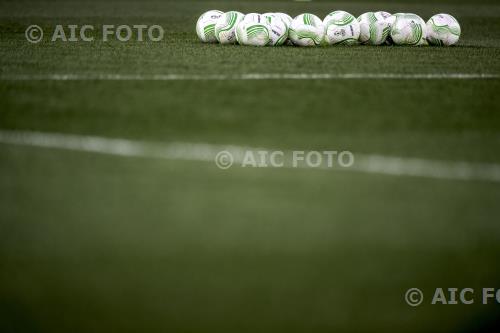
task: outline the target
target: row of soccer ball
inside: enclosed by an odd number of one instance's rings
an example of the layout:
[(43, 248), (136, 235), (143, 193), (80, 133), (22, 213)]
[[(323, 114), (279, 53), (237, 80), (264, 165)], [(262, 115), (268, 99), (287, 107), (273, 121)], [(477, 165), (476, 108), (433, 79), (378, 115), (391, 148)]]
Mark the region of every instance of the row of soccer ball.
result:
[(288, 14), (280, 13), (271, 13), (261, 14), (253, 13), (245, 15), (236, 11), (223, 12), (216, 10), (210, 10), (200, 16), (195, 27), (200, 40), (207, 43), (236, 44), (258, 46), (292, 44), (300, 46), (331, 45), (351, 45), (360, 44), (378, 45), (389, 44), (419, 46), (429, 44), (443, 46), (448, 46), (456, 44), (460, 38), (461, 30), (459, 23), (453, 16), (446, 14), (438, 14), (429, 19), (427, 23), (417, 14), (399, 13), (392, 15), (384, 11), (364, 13), (356, 19), (353, 15), (343, 11), (335, 11), (331, 13), (323, 20), (312, 14), (301, 14), (293, 19)]

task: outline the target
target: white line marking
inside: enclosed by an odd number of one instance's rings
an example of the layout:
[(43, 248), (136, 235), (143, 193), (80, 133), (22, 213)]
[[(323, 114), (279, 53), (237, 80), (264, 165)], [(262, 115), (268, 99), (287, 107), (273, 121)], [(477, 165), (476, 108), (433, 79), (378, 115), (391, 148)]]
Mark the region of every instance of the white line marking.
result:
[[(249, 150), (255, 151), (270, 150), (248, 147), (190, 143), (157, 143), (136, 141), (124, 139), (113, 139), (101, 137), (50, 133), (14, 131), (6, 131), (0, 130), (0, 143), (88, 152), (127, 157), (139, 157), (175, 160), (213, 162), (218, 152), (227, 151), (233, 154), (235, 162), (242, 163), (245, 152)], [(450, 162), (413, 158), (391, 157), (387, 156), (355, 154), (355, 164), (347, 169), (337, 168), (332, 169), (385, 175), (422, 177), (438, 179), (463, 180), (478, 180), (496, 182), (500, 182), (500, 165), (462, 162)]]
[(248, 73), (246, 74), (138, 74), (4, 74), (0, 75), (0, 81), (214, 81), (237, 80), (468, 80), (491, 79), (500, 79), (500, 74), (472, 73), (450, 73), (418, 74), (392, 73), (346, 73), (342, 74), (300, 73), (277, 73), (273, 74), (257, 73)]

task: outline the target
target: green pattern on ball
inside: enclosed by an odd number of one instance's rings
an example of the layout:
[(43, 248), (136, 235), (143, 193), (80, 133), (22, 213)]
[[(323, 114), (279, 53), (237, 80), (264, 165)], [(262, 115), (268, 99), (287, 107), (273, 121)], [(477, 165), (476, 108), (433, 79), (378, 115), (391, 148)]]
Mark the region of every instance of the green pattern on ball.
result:
[(215, 38), (215, 24), (209, 24), (211, 25), (207, 25), (204, 29), (204, 34), (206, 39), (209, 40)]

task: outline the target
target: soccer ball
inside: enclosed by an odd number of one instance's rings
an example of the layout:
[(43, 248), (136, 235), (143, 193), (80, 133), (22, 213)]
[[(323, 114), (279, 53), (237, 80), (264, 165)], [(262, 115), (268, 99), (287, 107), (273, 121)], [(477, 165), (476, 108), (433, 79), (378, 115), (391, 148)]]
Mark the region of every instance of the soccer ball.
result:
[(218, 20), (224, 13), (220, 11), (216, 10), (210, 10), (201, 15), (198, 20), (196, 26), (196, 31), (199, 38), (202, 42), (209, 43), (213, 43), (218, 42), (215, 33), (215, 26)]
[(275, 13), (267, 12), (269, 13), (260, 14), (263, 16), (267, 18), (275, 16)]
[(320, 45), (324, 38), (324, 32), (325, 34), (323, 23), (318, 17), (312, 14), (305, 13), (298, 16), (292, 21), (289, 32), (289, 37), (292, 42), (296, 45), (301, 46), (311, 46)]
[(222, 44), (232, 44), (236, 43), (236, 27), (238, 23), (242, 20), (244, 16), (242, 13), (235, 11), (230, 11), (222, 15), (217, 21), (215, 27), (215, 35), (218, 41)]
[(383, 11), (379, 11), (374, 13), (377, 15), (378, 15), (382, 16), (385, 20), (389, 19), (392, 15), (390, 13)]
[(395, 18), (393, 18), (393, 15), (387, 12), (383, 11), (379, 11), (374, 13), (376, 17), (380, 17), (388, 23), (388, 24), (390, 28), (395, 21)]
[(325, 28), (325, 39), (328, 44), (333, 45), (353, 45), (357, 44), (360, 34), (360, 26), (358, 22), (354, 16), (344, 11), (336, 11), (331, 13), (324, 19), (323, 24)]
[(459, 40), (461, 33), (461, 28), (457, 20), (453, 16), (446, 14), (438, 14), (430, 18), (430, 19), (427, 23), (427, 39), (431, 45), (450, 46), (456, 44)]
[(288, 37), (288, 26), (280, 17), (275, 14), (270, 15), (266, 16), (268, 23), (270, 27), (270, 45), (275, 46), (280, 46), (284, 44)]
[(405, 15), (405, 13), (394, 13), (396, 14), (392, 14), (387, 20), (389, 22), (390, 28), (389, 37), (388, 35), (386, 44), (390, 45), (394, 45), (395, 44), (393, 40), (392, 41), (391, 31), (392, 33), (392, 28), (394, 25), (398, 16), (403, 15)]
[[(289, 36), (289, 29), (293, 20), (293, 18), (287, 14), (278, 12), (279, 13), (274, 13), (274, 14), (282, 19), (285, 23), (287, 27), (288, 34)], [(289, 38), (287, 38), (285, 42), (286, 45), (293, 45), (293, 44)]]
[(377, 15), (381, 15), (385, 20), (388, 24), (388, 33), (387, 35), (385, 44), (387, 45), (391, 45), (394, 44), (390, 35), (391, 30), (394, 23), (395, 23), (396, 17), (387, 12), (383, 11), (379, 11), (374, 13)]
[(364, 44), (375, 45), (380, 45), (385, 43), (390, 33), (391, 25), (389, 18), (392, 16), (386, 12), (369, 12), (361, 15), (357, 19), (360, 25), (360, 34), (359, 41)]
[(394, 43), (398, 45), (406, 45), (415, 46), (428, 45), (426, 39), (426, 24), (424, 20), (419, 16), (415, 14), (403, 14), (395, 14), (396, 19), (391, 29), (390, 35)]
[(286, 23), (287, 27), (288, 28), (289, 28), (293, 20), (293, 18), (287, 14), (285, 13), (275, 13), (273, 14), (279, 17)]
[(246, 15), (237, 26), (236, 31), (236, 37), (239, 44), (243, 45), (260, 46), (264, 46), (270, 43), (270, 26), (268, 22), (267, 18), (260, 14), (252, 13)]
[(265, 17), (263, 14), (255, 13), (249, 13), (244, 16), (243, 20), (249, 22), (259, 22), (260, 24), (260, 21), (264, 22), (265, 21)]
[(395, 16), (390, 13), (381, 11), (382, 12), (377, 12), (376, 11), (375, 16), (381, 15), (387, 23), (389, 23), (389, 28), (391, 28), (394, 23), (395, 21), (396, 23), (396, 16)]

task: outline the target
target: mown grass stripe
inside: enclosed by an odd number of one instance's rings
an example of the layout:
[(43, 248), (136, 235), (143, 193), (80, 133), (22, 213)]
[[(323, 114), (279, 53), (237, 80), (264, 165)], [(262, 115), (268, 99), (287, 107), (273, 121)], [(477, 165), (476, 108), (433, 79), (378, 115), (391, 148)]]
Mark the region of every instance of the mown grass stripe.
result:
[(276, 73), (272, 74), (268, 73), (219, 74), (108, 74), (86, 74), (0, 74), (0, 81), (112, 81), (192, 81), (257, 80), (496, 80), (500, 79), (500, 74), (486, 73)]
[[(145, 158), (213, 163), (215, 169), (216, 167), (215, 157), (222, 151), (230, 153), (235, 163), (233, 167), (241, 164), (247, 151), (272, 151), (267, 149), (228, 145), (216, 145), (204, 143), (160, 142), (150, 142), (131, 140), (123, 138), (109, 138), (94, 136), (74, 135), (70, 134), (21, 131), (0, 130), (0, 143), (23, 146), (29, 146), (50, 149), (57, 149), (116, 156), (126, 158)], [(500, 182), (500, 164), (463, 162), (442, 161), (419, 158), (412, 158), (354, 153), (354, 164), (347, 168), (330, 168), (323, 166), (322, 170), (326, 169), (339, 172), (358, 172), (370, 174), (380, 174), (389, 176), (408, 177), (419, 177), (448, 180)], [(301, 169), (313, 172), (319, 168), (309, 168), (304, 165)], [(291, 156), (292, 152), (286, 151), (284, 155)], [(285, 164), (284, 168), (291, 168), (290, 164)]]

